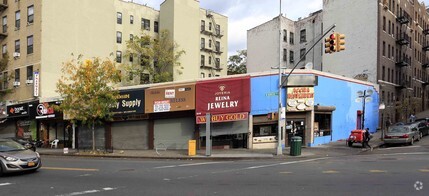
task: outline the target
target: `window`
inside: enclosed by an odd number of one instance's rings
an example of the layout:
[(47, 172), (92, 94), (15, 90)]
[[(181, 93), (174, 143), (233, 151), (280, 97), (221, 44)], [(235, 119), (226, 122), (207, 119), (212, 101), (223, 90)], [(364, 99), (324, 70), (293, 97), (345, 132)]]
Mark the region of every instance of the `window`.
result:
[(4, 56), (7, 52), (7, 45), (5, 44), (3, 45), (2, 46), (2, 56)]
[(150, 30), (150, 20), (142, 18), (142, 29), (146, 30)]
[(201, 73), (201, 78), (205, 78), (205, 73)]
[(391, 21), (389, 19), (388, 24), (388, 34), (391, 34)]
[(216, 30), (216, 35), (221, 35), (220, 29), (220, 25), (216, 25), (215, 32)]
[(213, 57), (209, 56), (208, 63), (209, 65), (213, 64), (210, 62), (212, 62), (212, 58)]
[(15, 40), (15, 52), (20, 53), (20, 40)]
[(390, 69), (390, 68), (387, 69), (388, 77), (387, 76), (388, 80), (386, 81), (390, 82), (391, 78), (390, 75), (391, 77), (390, 72), (391, 74)]
[(303, 43), (301, 42), (306, 42), (306, 30), (304, 29), (300, 31), (300, 42)]
[(216, 40), (215, 45), (216, 52), (220, 52), (220, 43), (221, 42), (217, 41)]
[(305, 57), (306, 49), (304, 48), (300, 50), (300, 59), (301, 57), (304, 61), (305, 59)]
[(285, 28), (283, 31), (283, 41), (286, 42), (287, 42), (287, 31)]
[(201, 38), (201, 49), (204, 49), (205, 47), (205, 39), (203, 38)]
[(27, 54), (32, 54), (33, 52), (33, 35), (29, 36), (27, 38)]
[(289, 41), (289, 42), (292, 46), (294, 43), (294, 33), (290, 32)]
[(15, 14), (15, 27), (17, 30), (20, 29), (20, 11), (16, 11)]
[(209, 43), (209, 48), (212, 48), (212, 40), (210, 38)]
[(121, 12), (117, 12), (117, 24), (122, 24), (122, 13)]
[(4, 72), (3, 75), (3, 89), (7, 89), (8, 87), (8, 72)]
[(16, 82), (20, 82), (20, 69), (15, 69), (14, 81)]
[(382, 51), (382, 55), (385, 56), (385, 45), (386, 45), (384, 41), (383, 42), (382, 46), (383, 44), (382, 48), (383, 46)]
[(201, 31), (205, 31), (205, 21), (203, 20), (201, 20)]
[(209, 31), (213, 30), (212, 29), (212, 24), (213, 23), (209, 22)]
[(387, 48), (388, 50), (388, 56), (386, 57), (390, 58), (390, 50), (391, 48), (389, 43)]
[(129, 79), (131, 82), (134, 78), (134, 76), (133, 72), (129, 72), (128, 76), (129, 74)]
[(294, 63), (294, 53), (291, 49), (290, 52), (288, 53), (290, 53), (289, 57), (289, 61), (290, 63)]
[(203, 55), (201, 55), (201, 66), (205, 66), (205, 56)]
[(158, 21), (154, 21), (154, 32), (158, 33), (159, 31), (159, 25)]
[(134, 23), (134, 19), (133, 15), (130, 15), (130, 24), (133, 24)]
[(133, 34), (130, 34), (130, 40), (132, 43), (133, 39)]
[(130, 53), (129, 56), (129, 61), (132, 62), (133, 62), (133, 58), (134, 54), (132, 53)]
[(117, 63), (121, 63), (122, 59), (122, 52), (121, 51), (117, 51), (116, 54), (116, 61)]
[(212, 77), (212, 74), (208, 74), (208, 77)]
[(383, 16), (383, 31), (386, 31), (386, 18), (387, 17)]
[(5, 33), (7, 32), (7, 16), (3, 16), (2, 21), (2, 32)]
[(33, 80), (33, 66), (27, 66), (27, 80)]
[(385, 81), (385, 66), (382, 66), (382, 80)]
[(287, 61), (287, 49), (283, 49), (283, 61)]
[(314, 131), (315, 136), (318, 137), (323, 136), (327, 136), (331, 135), (331, 133), (332, 127), (331, 129), (332, 121), (332, 112), (327, 112), (325, 113), (315, 113), (314, 116), (314, 121), (317, 122), (317, 127), (319, 128)]
[(27, 22), (28, 24), (32, 24), (34, 21), (34, 6), (32, 5), (28, 7), (27, 10)]
[(220, 68), (220, 58), (216, 58), (215, 60), (215, 64), (216, 68)]
[(148, 84), (150, 83), (150, 79), (149, 74), (143, 73), (141, 73), (140, 76), (140, 84)]
[(122, 33), (119, 31), (117, 31), (116, 39), (117, 37), (116, 42), (120, 44), (121, 42), (122, 44)]

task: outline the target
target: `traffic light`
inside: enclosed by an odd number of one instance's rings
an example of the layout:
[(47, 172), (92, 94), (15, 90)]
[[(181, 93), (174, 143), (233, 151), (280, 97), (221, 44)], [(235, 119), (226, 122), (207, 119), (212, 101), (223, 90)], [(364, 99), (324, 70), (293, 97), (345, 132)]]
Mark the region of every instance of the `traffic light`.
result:
[(325, 38), (325, 53), (329, 53), (336, 52), (336, 44), (337, 46), (336, 41), (337, 43), (336, 34), (334, 33), (332, 33), (329, 37)]
[(336, 52), (341, 52), (339, 51), (345, 50), (345, 35), (343, 34), (336, 33)]

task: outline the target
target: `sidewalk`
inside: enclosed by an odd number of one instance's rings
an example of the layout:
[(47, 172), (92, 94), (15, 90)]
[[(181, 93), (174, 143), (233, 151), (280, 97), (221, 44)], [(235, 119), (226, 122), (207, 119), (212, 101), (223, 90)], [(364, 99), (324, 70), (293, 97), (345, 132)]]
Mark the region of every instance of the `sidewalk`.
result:
[[(210, 157), (205, 155), (205, 150), (198, 150), (196, 156), (188, 156), (188, 151), (186, 150), (115, 150), (111, 153), (102, 151), (95, 152), (72, 149), (68, 149), (68, 153), (64, 153), (64, 149), (38, 148), (37, 151), (42, 155), (67, 156), (96, 157), (129, 158), (167, 159), (248, 159), (280, 159), (295, 160), (305, 158), (317, 158), (333, 156), (337, 156), (356, 155), (370, 150), (369, 148), (365, 149), (358, 145), (351, 147), (347, 147), (345, 139), (327, 144), (314, 147), (302, 147), (300, 156), (290, 156), (290, 147), (283, 148), (283, 155), (277, 156), (275, 149), (262, 149), (258, 150), (246, 149), (235, 149), (221, 150), (213, 149)], [(381, 132), (377, 132), (373, 134), (373, 138), (370, 140), (369, 144), (375, 149), (382, 145), (383, 143), (380, 138), (381, 136)]]

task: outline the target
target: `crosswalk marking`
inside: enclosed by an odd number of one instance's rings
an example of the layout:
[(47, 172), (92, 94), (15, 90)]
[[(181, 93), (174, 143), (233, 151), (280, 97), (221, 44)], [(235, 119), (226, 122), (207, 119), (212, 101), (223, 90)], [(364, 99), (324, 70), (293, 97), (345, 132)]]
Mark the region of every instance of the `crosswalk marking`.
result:
[(52, 170), (58, 170), (73, 171), (99, 171), (99, 169), (95, 169), (81, 168), (69, 168), (53, 167), (41, 167), (41, 169)]
[(98, 193), (102, 192), (115, 190), (119, 188), (106, 187), (99, 190), (96, 189), (92, 190), (88, 190), (79, 192), (75, 192), (66, 194), (58, 195), (56, 196), (70, 196), (83, 195), (87, 194)]
[(387, 173), (387, 171), (385, 170), (368, 170), (372, 173)]

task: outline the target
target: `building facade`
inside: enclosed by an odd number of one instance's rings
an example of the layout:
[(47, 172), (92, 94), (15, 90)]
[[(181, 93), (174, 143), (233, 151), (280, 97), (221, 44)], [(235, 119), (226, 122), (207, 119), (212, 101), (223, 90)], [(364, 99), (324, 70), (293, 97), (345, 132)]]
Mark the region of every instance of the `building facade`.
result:
[[(2, 98), (0, 122), (4, 122), (6, 106), (11, 106), (35, 101), (41, 103), (49, 103), (61, 100), (56, 90), (56, 84), (62, 73), (61, 69), (63, 62), (76, 58), (81, 55), (85, 58), (99, 57), (112, 59), (119, 63), (128, 64), (139, 59), (125, 57), (127, 46), (126, 42), (134, 36), (149, 35), (154, 38), (164, 29), (169, 30), (171, 37), (185, 53), (179, 60), (182, 68), (169, 70), (173, 73), (174, 81), (204, 77), (215, 77), (227, 75), (227, 17), (201, 8), (199, 2), (195, 0), (187, 0), (181, 1), (167, 0), (162, 3), (160, 10), (132, 2), (120, 0), (78, 0), (74, 1), (64, 0), (45, 0), (41, 1), (31, 0), (1, 0), (0, 5), (1, 28), (0, 33), (0, 41), (3, 57), (7, 54), (9, 58), (5, 69), (0, 75), (0, 91), (13, 91)], [(138, 76), (133, 78), (125, 77), (121, 82), (120, 86), (128, 86), (147, 82), (143, 77)], [(58, 129), (66, 129), (67, 125), (63, 123)], [(41, 130), (41, 121), (36, 129)], [(123, 76), (128, 76), (124, 71)]]
[[(281, 15), (265, 23), (251, 29), (247, 33), (247, 43), (248, 61), (247, 69), (249, 73), (269, 70), (273, 67), (277, 67), (279, 64), (283, 67), (292, 68), (310, 48), (315, 41), (323, 34), (322, 11), (317, 11), (302, 19), (301, 18), (297, 21), (293, 21)], [(313, 68), (317, 70), (322, 70), (322, 53), (323, 48), (322, 44), (317, 44), (314, 49), (309, 52), (298, 66), (298, 68), (303, 68), (307, 63), (311, 63)]]

